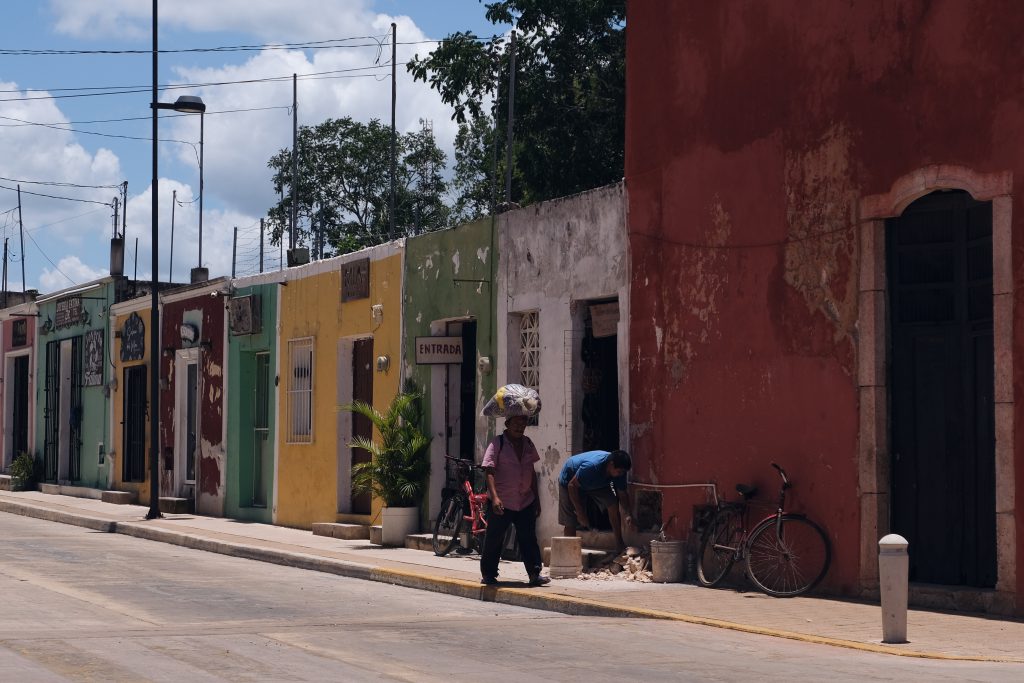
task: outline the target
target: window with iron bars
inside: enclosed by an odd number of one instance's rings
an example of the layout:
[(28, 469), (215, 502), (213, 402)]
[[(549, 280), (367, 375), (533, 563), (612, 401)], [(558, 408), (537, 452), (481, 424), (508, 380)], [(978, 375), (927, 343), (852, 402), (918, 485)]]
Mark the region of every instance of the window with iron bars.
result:
[(312, 443), (313, 433), (312, 399), (313, 395), (313, 337), (288, 341), (289, 370), (287, 390), (288, 426), (287, 443)]
[(520, 383), (525, 386), (539, 391), (540, 371), (539, 315), (538, 311), (533, 311), (520, 314), (519, 364), (520, 374)]

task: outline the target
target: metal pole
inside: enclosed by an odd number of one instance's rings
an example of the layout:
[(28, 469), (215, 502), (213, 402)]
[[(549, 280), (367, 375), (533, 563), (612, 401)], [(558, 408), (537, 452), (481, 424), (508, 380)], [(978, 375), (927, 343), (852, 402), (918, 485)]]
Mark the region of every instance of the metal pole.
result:
[(236, 274), (236, 264), (237, 242), (237, 237), (238, 229), (236, 225), (233, 230), (232, 262), (232, 278), (235, 278)]
[(176, 191), (176, 189), (172, 191), (172, 209), (171, 224), (169, 256), (169, 275), (168, 282), (173, 283), (173, 250), (175, 226)]
[(138, 253), (138, 238), (135, 238), (135, 252), (134, 267), (133, 280), (137, 280)]
[(260, 220), (260, 229), (259, 252), (259, 272), (262, 273), (264, 272), (264, 220), (262, 217)]
[(392, 45), (391, 112), (391, 149), (390, 182), (389, 217), (389, 228), (388, 239), (394, 239), (395, 233), (395, 199), (396, 189), (397, 155), (396, 112), (396, 53), (396, 41), (397, 29), (394, 21), (391, 25), (392, 31)]
[(512, 203), (512, 176), (513, 158), (515, 82), (516, 48), (516, 32), (512, 30), (510, 46), (510, 68), (508, 102), (507, 146), (506, 161), (506, 181), (505, 185), (506, 201)]
[(284, 264), (284, 251), (283, 246), (284, 242), (283, 237), (279, 241), (279, 270), (283, 270)]
[[(122, 187), (122, 204), (123, 208), (122, 215), (122, 229), (121, 236), (123, 239), (126, 235), (126, 225), (127, 203), (127, 192), (128, 182), (123, 180)], [(115, 225), (115, 234), (116, 232), (116, 223)]]
[[(149, 350), (150, 390), (149, 410), (150, 426), (150, 470), (149, 474), (150, 494), (150, 506), (146, 518), (151, 519), (162, 517), (159, 507), (159, 456), (158, 451), (159, 429), (159, 356), (157, 351), (159, 344), (158, 251), (158, 213), (159, 209), (158, 192), (158, 93), (157, 89), (158, 75), (158, 0), (153, 0), (152, 6), (152, 174), (151, 195), (152, 199), (151, 216), (151, 248), (152, 252), (151, 289), (150, 346)], [(136, 270), (137, 268), (137, 246), (136, 248)]]
[(202, 256), (203, 240), (203, 211), (204, 189), (204, 129), (205, 109), (200, 115), (200, 148), (199, 171), (199, 255), (197, 267), (202, 267), (203, 260)]
[(7, 308), (8, 302), (8, 238), (5, 238), (4, 242), (3, 263), (3, 290), (2, 294), (3, 298), (2, 308)]
[(22, 285), (23, 295), (26, 291), (25, 260), (24, 233), (22, 214), (22, 208), (20, 188), (20, 184), (17, 185), (18, 203), (19, 227), (20, 239), (21, 259)]
[(293, 136), (292, 159), (291, 210), (291, 227), (289, 237), (289, 250), (295, 249), (298, 211), (298, 196), (297, 192), (298, 176), (297, 129), (297, 75), (293, 73)]

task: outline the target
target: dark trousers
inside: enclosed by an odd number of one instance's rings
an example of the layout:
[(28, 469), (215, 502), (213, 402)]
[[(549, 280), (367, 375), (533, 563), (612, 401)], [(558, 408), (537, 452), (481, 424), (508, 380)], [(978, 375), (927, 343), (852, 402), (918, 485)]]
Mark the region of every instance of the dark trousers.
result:
[(502, 515), (495, 514), (492, 510), (488, 517), (488, 525), (480, 564), (482, 577), (497, 577), (500, 557), (505, 535), (510, 524), (514, 524), (520, 552), (527, 573), (532, 577), (540, 574), (542, 566), (542, 558), (536, 535), (536, 509), (533, 504), (524, 509), (517, 511), (506, 509)]

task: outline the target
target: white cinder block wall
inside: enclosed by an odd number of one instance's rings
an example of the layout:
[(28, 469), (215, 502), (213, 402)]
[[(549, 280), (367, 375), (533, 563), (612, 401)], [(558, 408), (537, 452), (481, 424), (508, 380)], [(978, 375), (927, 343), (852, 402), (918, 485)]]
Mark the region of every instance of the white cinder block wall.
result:
[[(539, 313), (540, 373), (540, 393), (543, 405), (538, 425), (526, 429), (541, 454), (539, 469), (542, 513), (537, 532), (543, 547), (551, 536), (562, 533), (557, 523), (558, 475), (565, 460), (579, 448), (582, 396), (578, 388), (582, 362), (579, 356), (579, 341), (583, 335), (584, 305), (589, 301), (618, 297), (619, 308), (618, 341), (620, 447), (629, 450), (628, 407), (628, 294), (629, 272), (626, 226), (626, 195), (622, 182), (572, 196), (546, 202), (502, 214), (498, 218), (497, 331), (497, 386), (521, 381), (519, 367), (519, 314), (532, 311)], [(500, 419), (494, 426), (498, 434), (504, 427)]]

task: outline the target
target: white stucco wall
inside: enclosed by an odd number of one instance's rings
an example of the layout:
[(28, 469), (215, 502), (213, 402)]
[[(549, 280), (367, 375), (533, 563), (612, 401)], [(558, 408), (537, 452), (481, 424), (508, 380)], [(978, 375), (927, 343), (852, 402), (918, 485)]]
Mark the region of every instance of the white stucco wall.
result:
[[(622, 182), (572, 196), (546, 202), (502, 214), (498, 218), (497, 385), (519, 381), (519, 359), (515, 356), (518, 327), (509, 329), (517, 313), (539, 311), (540, 393), (543, 405), (538, 424), (526, 430), (542, 455), (539, 468), (542, 513), (537, 532), (543, 546), (551, 536), (562, 533), (557, 521), (558, 476), (562, 465), (575, 449), (570, 439), (579, 444), (581, 394), (572, 395), (582, 365), (578, 353), (567, 352), (567, 340), (580, 339), (583, 332), (583, 312), (580, 304), (591, 300), (618, 297), (619, 309), (618, 340), (620, 447), (628, 450), (628, 296), (629, 268), (627, 243), (625, 190)], [(504, 428), (500, 422), (494, 426), (498, 434)]]

